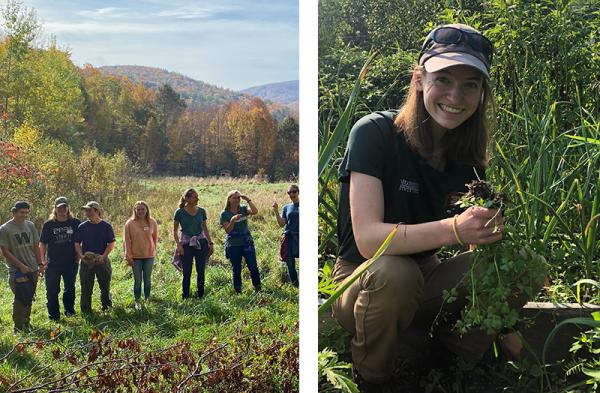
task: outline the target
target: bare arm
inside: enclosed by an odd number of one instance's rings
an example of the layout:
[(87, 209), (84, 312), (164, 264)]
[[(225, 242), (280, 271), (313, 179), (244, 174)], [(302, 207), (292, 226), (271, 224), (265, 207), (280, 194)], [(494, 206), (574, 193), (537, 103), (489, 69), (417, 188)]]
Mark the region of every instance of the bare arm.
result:
[(240, 197), (245, 200), (248, 204), (249, 208), (248, 215), (255, 215), (258, 213), (258, 209), (249, 197), (245, 195), (241, 195)]
[(43, 260), (42, 259), (42, 255), (40, 251), (39, 244), (38, 245), (32, 244), (32, 248), (35, 255), (39, 268), (38, 273), (41, 277), (42, 276), (46, 268), (46, 266)]
[(213, 243), (210, 236), (207, 226), (206, 221), (204, 221), (202, 225), (203, 225), (203, 230), (204, 234), (206, 237), (209, 243), (209, 244)]
[(103, 254), (102, 253), (102, 257), (106, 259), (110, 253), (111, 253), (114, 248), (116, 244), (116, 241), (114, 241), (112, 242), (107, 244), (106, 248)]
[(175, 220), (174, 219), (173, 233), (173, 237), (176, 244), (177, 250), (177, 251), (180, 255), (184, 255), (184, 251), (183, 247), (180, 243), (179, 232), (179, 225), (180, 225), (179, 221)]
[(208, 230), (206, 222), (205, 220), (203, 223), (203, 231), (208, 241), (208, 256), (210, 257), (213, 253), (214, 251), (213, 242), (208, 231)]
[(39, 242), (39, 251), (42, 258), (42, 261), (45, 265), (46, 261), (47, 246), (45, 243), (41, 242)]
[(173, 237), (176, 244), (179, 244), (180, 240), (179, 235), (179, 222), (175, 220), (174, 219), (173, 233)]
[(228, 234), (232, 232), (234, 228), (235, 224), (242, 216), (241, 214), (236, 214), (230, 219), (232, 220), (223, 223), (222, 226), (226, 232)]
[(283, 227), (286, 225), (287, 221), (285, 218), (281, 217), (278, 210), (278, 206), (277, 202), (273, 202), (273, 206), (272, 204), (274, 214), (275, 214), (276, 219), (279, 226), (279, 227)]
[(23, 263), (13, 254), (9, 251), (8, 247), (4, 246), (0, 247), (3, 255), (9, 264), (10, 264), (16, 268), (23, 273), (27, 273), (32, 271), (30, 267)]
[(83, 254), (80, 242), (76, 242), (74, 245), (76, 253), (79, 259), (81, 259), (83, 258)]
[[(350, 205), (352, 225), (357, 246), (362, 256), (366, 258), (371, 258), (395, 226), (395, 224), (384, 222), (384, 200), (382, 183), (378, 178), (357, 172), (353, 172), (350, 177)], [(448, 218), (437, 221), (401, 226), (394, 237), (386, 253), (394, 255), (407, 255), (451, 245), (457, 243), (452, 226), (454, 218)], [(467, 244), (486, 244), (502, 239), (502, 231), (493, 233), (493, 224), (484, 226), (495, 214), (496, 210), (476, 207), (472, 207), (457, 217), (457, 223), (456, 228), (463, 242)], [(502, 218), (498, 214), (498, 224), (503, 228)]]

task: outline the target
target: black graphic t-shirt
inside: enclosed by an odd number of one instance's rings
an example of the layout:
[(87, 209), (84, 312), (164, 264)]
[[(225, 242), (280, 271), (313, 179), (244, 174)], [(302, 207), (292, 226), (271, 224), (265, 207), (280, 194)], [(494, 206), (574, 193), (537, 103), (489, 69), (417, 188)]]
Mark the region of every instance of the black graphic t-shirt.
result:
[[(477, 178), (472, 166), (447, 164), (445, 171), (439, 171), (431, 166), (417, 153), (410, 148), (403, 134), (398, 132), (393, 122), (398, 112), (377, 112), (361, 118), (351, 130), (344, 158), (339, 169), (339, 179), (340, 183), (338, 205), (338, 218), (337, 227), (339, 246), (339, 257), (350, 262), (361, 263), (366, 260), (359, 252), (354, 239), (350, 214), (349, 193), (350, 172), (358, 172), (378, 178), (382, 182), (384, 197), (384, 222), (414, 224), (436, 221), (450, 216), (450, 199), (458, 193), (467, 192), (465, 184)], [(432, 255), (438, 250), (434, 249), (411, 255), (418, 258)], [(485, 174), (478, 168), (478, 175), (483, 179)]]
[(44, 223), (40, 237), (40, 242), (47, 244), (47, 259), (49, 267), (57, 267), (69, 264), (74, 263), (76, 259), (76, 253), (74, 248), (75, 236), (77, 229), (81, 222), (78, 219), (74, 218), (62, 222), (54, 220), (50, 220)]

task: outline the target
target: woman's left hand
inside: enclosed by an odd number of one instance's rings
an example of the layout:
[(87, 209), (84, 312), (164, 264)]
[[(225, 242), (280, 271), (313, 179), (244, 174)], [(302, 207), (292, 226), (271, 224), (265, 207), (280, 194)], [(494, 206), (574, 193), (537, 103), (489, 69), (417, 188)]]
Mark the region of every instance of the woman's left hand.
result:
[(243, 194), (239, 196), (241, 197), (240, 198), (246, 201), (246, 202), (250, 202), (250, 198), (247, 196)]

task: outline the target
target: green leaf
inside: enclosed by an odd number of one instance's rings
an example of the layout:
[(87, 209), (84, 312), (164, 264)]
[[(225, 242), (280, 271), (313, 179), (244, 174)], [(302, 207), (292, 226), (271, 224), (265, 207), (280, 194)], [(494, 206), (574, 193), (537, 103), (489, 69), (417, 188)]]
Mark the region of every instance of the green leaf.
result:
[(397, 224), (390, 233), (381, 245), (373, 257), (366, 261), (361, 264), (355, 271), (352, 278), (339, 288), (337, 290), (329, 299), (318, 308), (318, 315), (322, 315), (322, 313), (329, 309), (335, 300), (344, 293), (347, 288), (358, 279), (361, 275), (365, 273), (368, 268), (386, 251), (389, 246), (391, 242), (393, 237), (397, 231), (399, 224)]
[(600, 380), (600, 369), (592, 369), (584, 367), (583, 366), (582, 371), (583, 373), (595, 379), (596, 380)]
[(597, 139), (585, 137), (574, 135), (563, 135), (566, 137), (576, 140), (594, 144), (600, 145), (600, 139)]

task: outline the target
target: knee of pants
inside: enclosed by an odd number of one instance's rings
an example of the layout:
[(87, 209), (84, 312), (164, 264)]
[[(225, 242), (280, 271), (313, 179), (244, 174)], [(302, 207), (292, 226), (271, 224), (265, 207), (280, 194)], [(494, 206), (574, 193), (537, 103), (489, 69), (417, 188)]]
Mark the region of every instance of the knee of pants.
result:
[(412, 295), (419, 299), (422, 294), (424, 280), (421, 272), (416, 262), (411, 257), (388, 255), (383, 255), (368, 270), (361, 278), (361, 287), (366, 290), (382, 292), (392, 300), (396, 299), (400, 301), (408, 295)]

